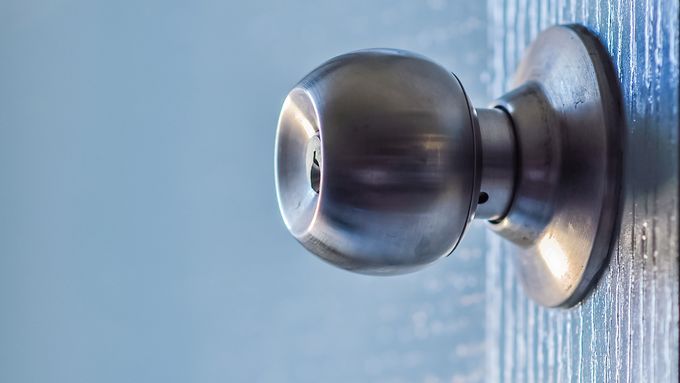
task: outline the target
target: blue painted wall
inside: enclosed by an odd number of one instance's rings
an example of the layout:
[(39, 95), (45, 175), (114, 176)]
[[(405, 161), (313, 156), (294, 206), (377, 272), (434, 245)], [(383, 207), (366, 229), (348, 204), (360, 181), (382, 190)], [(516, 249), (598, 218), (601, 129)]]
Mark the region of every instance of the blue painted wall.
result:
[(442, 62), (460, 75), (474, 101), (481, 105), (489, 100), (486, 90), (490, 80), (485, 3), (438, 0), (424, 1), (165, 1), (5, 0), (0, 2), (0, 377), (2, 382), (335, 382), (419, 382), (482, 381), (484, 374), (484, 288), (483, 230), (472, 229), (459, 253), (418, 274), (394, 278), (371, 278), (338, 271), (306, 254), (288, 234), (278, 216), (273, 184), (273, 138), (279, 107), (288, 89), (311, 68), (335, 54), (366, 47), (393, 47), (416, 50)]

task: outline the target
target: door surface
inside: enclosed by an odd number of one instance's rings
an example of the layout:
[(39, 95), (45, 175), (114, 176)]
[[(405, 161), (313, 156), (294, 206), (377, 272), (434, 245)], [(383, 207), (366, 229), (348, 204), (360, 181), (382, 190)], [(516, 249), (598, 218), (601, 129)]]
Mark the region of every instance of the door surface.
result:
[(553, 24), (578, 23), (585, 25), (598, 35), (612, 57), (621, 86), (626, 124), (626, 157), (621, 224), (610, 262), (593, 292), (580, 304), (571, 310), (547, 310), (534, 304), (524, 296), (514, 275), (511, 252), (496, 237), (488, 236), (486, 249), (487, 357), (487, 382), (678, 382), (678, 23), (678, 3), (674, 1), (573, 1), (491, 0), (488, 5), (489, 17), (489, 37), (493, 50), (491, 94), (498, 94), (507, 89), (513, 72), (524, 49), (539, 31)]

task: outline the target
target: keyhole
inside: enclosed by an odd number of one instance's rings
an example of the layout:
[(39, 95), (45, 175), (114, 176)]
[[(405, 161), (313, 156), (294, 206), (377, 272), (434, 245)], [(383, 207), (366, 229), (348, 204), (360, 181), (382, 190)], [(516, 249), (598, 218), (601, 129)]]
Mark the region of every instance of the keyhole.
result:
[(310, 169), (310, 178), (311, 188), (317, 193), (319, 193), (320, 187), (320, 181), (321, 173), (319, 159), (318, 157), (319, 153), (316, 149), (313, 153), (312, 163)]

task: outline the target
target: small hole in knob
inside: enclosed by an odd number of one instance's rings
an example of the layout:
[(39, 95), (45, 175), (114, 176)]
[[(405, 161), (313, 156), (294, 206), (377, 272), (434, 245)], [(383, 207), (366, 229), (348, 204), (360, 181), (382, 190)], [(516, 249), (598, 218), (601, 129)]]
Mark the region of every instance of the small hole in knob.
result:
[(479, 196), (478, 203), (479, 204), (483, 204), (487, 202), (489, 198), (488, 194), (485, 192), (481, 192)]
[(320, 166), (318, 158), (318, 151), (315, 150), (313, 153), (313, 157), (311, 166), (310, 171), (310, 178), (311, 188), (317, 193), (319, 193), (320, 183), (320, 174), (321, 176)]

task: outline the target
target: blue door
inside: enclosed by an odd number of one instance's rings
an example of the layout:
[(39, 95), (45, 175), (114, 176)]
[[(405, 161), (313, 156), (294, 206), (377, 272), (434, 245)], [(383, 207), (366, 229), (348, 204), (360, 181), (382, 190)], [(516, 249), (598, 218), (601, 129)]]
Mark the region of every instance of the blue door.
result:
[(487, 299), (488, 381), (539, 382), (672, 382), (678, 381), (678, 178), (678, 2), (650, 1), (615, 2), (599, 1), (494, 1), (489, 2), (489, 35), (493, 50), (493, 93), (504, 91), (523, 50), (540, 29), (558, 23), (582, 23), (597, 34), (612, 57), (621, 86), (626, 124), (626, 156), (621, 224), (610, 262), (592, 293), (579, 305), (569, 310), (552, 310), (539, 307), (525, 298), (514, 277), (510, 251), (491, 237), (486, 241)]

